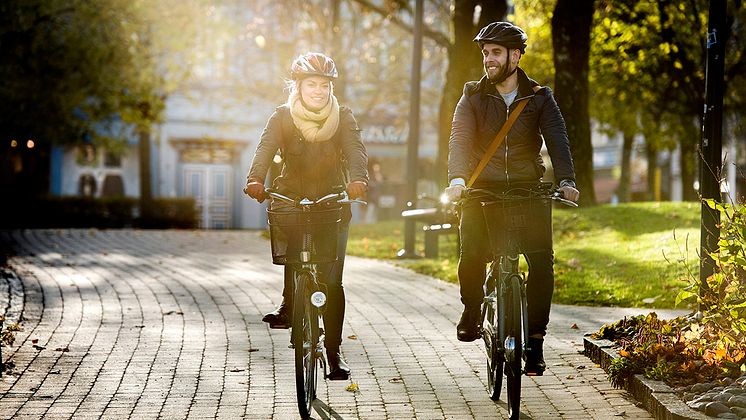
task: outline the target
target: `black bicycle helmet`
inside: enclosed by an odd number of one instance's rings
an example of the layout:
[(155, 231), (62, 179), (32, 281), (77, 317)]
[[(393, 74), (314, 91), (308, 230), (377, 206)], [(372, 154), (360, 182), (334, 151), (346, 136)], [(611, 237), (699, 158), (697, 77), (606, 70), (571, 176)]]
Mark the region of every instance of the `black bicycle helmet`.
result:
[(334, 61), (329, 57), (322, 53), (310, 52), (299, 56), (293, 61), (290, 71), (292, 79), (296, 80), (311, 76), (320, 76), (335, 79), (339, 76)]
[(525, 52), (527, 37), (526, 33), (519, 27), (509, 22), (493, 22), (482, 28), (474, 40), (481, 46), (486, 43), (492, 43), (504, 46), (509, 49), (519, 49), (523, 55)]

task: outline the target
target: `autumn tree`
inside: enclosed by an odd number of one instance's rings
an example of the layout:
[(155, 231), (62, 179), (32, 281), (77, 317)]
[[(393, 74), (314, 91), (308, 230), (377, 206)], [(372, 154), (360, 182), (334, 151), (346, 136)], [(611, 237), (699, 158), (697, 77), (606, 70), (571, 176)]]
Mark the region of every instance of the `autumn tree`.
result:
[[(594, 30), (593, 67), (595, 115), (607, 125), (623, 132), (626, 137), (639, 133), (645, 135), (648, 160), (649, 197), (652, 197), (652, 176), (658, 151), (672, 149), (679, 145), (683, 195), (686, 200), (697, 199), (694, 184), (703, 105), (707, 31), (707, 1), (701, 0), (680, 3), (661, 0), (651, 2), (634, 0), (612, 1), (600, 1), (596, 13), (597, 24)], [(743, 105), (744, 89), (744, 38), (736, 28), (742, 26), (746, 15), (746, 6), (740, 1), (729, 1), (727, 21), (729, 30), (719, 37), (726, 44), (725, 95), (724, 115), (736, 116)]]
[(23, 141), (33, 139), (35, 147), (30, 153), (35, 166), (28, 168), (30, 181), (19, 184), (17, 176), (3, 172), (1, 185), (15, 187), (33, 195), (47, 193), (49, 154), (52, 144), (71, 145), (87, 142), (96, 142), (113, 146), (122, 141), (127, 134), (121, 127), (135, 127), (139, 131), (145, 130), (161, 118), (166, 95), (173, 86), (170, 81), (179, 80), (187, 68), (182, 56), (168, 56), (173, 52), (185, 52), (177, 47), (195, 32), (191, 17), (200, 15), (198, 0), (151, 2), (124, 0), (109, 0), (94, 2), (79, 0), (8, 0), (0, 3), (0, 79), (0, 128), (3, 160), (9, 156), (11, 140)]

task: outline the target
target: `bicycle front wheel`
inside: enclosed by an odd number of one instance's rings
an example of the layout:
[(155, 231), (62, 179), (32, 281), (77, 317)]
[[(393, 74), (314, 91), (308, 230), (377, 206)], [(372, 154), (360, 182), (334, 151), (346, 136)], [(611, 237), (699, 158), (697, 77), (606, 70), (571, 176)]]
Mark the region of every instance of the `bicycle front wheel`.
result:
[(498, 324), (496, 294), (494, 288), (488, 288), (486, 297), (483, 304), (482, 317), (482, 336), (484, 343), (487, 357), (488, 393), (492, 400), (498, 401), (500, 397), (502, 385), (502, 379), (504, 363), (503, 354), (500, 349), (498, 333)]
[(506, 351), (506, 359), (505, 372), (507, 380), (508, 410), (510, 419), (518, 419), (520, 415), (521, 380), (522, 370), (523, 324), (524, 311), (523, 310), (522, 279), (519, 275), (513, 275), (508, 279), (507, 288), (505, 295), (506, 311), (505, 347)]
[(295, 366), (296, 388), (299, 411), (302, 418), (310, 418), (312, 411), (312, 404), (316, 397), (317, 377), (317, 357), (319, 342), (319, 322), (318, 309), (311, 304), (308, 290), (308, 286), (312, 281), (309, 273), (299, 273), (296, 277), (293, 305), (292, 338), (295, 356)]

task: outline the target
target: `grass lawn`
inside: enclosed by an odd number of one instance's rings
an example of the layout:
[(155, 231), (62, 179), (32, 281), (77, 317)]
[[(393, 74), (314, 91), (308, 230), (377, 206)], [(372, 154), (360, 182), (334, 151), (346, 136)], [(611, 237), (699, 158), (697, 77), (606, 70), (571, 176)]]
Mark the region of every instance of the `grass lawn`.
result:
[[(555, 267), (556, 279), (554, 302), (560, 303), (602, 306), (621, 306), (673, 308), (677, 292), (688, 285), (687, 269), (698, 272), (699, 223), (700, 203), (649, 202), (575, 209), (555, 208), (554, 215)], [(455, 235), (440, 237), (440, 259), (396, 260), (395, 254), (403, 245), (403, 220), (396, 220), (367, 225), (352, 225), (347, 254), (373, 258), (389, 259), (418, 272), (457, 283), (457, 245)], [(417, 252), (424, 255), (424, 238), (418, 226)]]

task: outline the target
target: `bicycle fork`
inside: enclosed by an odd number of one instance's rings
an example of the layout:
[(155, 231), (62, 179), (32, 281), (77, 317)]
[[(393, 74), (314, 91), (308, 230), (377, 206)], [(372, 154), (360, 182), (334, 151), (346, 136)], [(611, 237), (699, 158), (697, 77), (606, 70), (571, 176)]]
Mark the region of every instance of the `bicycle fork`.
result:
[[(519, 255), (512, 255), (510, 256), (501, 256), (499, 263), (499, 281), (497, 289), (498, 309), (498, 337), (503, 339), (499, 344), (504, 352), (506, 362), (512, 362), (515, 360), (516, 348), (516, 337), (509, 335), (506, 327), (508, 323), (507, 320), (508, 313), (520, 313), (522, 322), (521, 331), (511, 333), (516, 334), (522, 334), (522, 338), (527, 337), (528, 326), (526, 316), (527, 311), (525, 290), (524, 286), (525, 282), (524, 275), (519, 270)], [(521, 286), (519, 289), (521, 294), (521, 308), (513, 308), (509, 307), (509, 294), (512, 287), (511, 283), (514, 278), (517, 278)], [(525, 339), (518, 340), (521, 344), (520, 354), (524, 355)]]
[(302, 342), (305, 350), (310, 352), (311, 346), (315, 346), (315, 352), (314, 357), (320, 360), (324, 369), (325, 376), (327, 372), (327, 365), (323, 350), (323, 344), (325, 337), (325, 332), (323, 326), (323, 315), (327, 299), (326, 285), (317, 281), (318, 275), (315, 265), (305, 264), (294, 273), (294, 288), (304, 288), (303, 299), (294, 301), (293, 304), (299, 304), (308, 305), (312, 315), (308, 322), (317, 322), (319, 325), (319, 331), (318, 342), (314, 343), (304, 340), (303, 331), (291, 331), (291, 348), (294, 348), (294, 343)]

